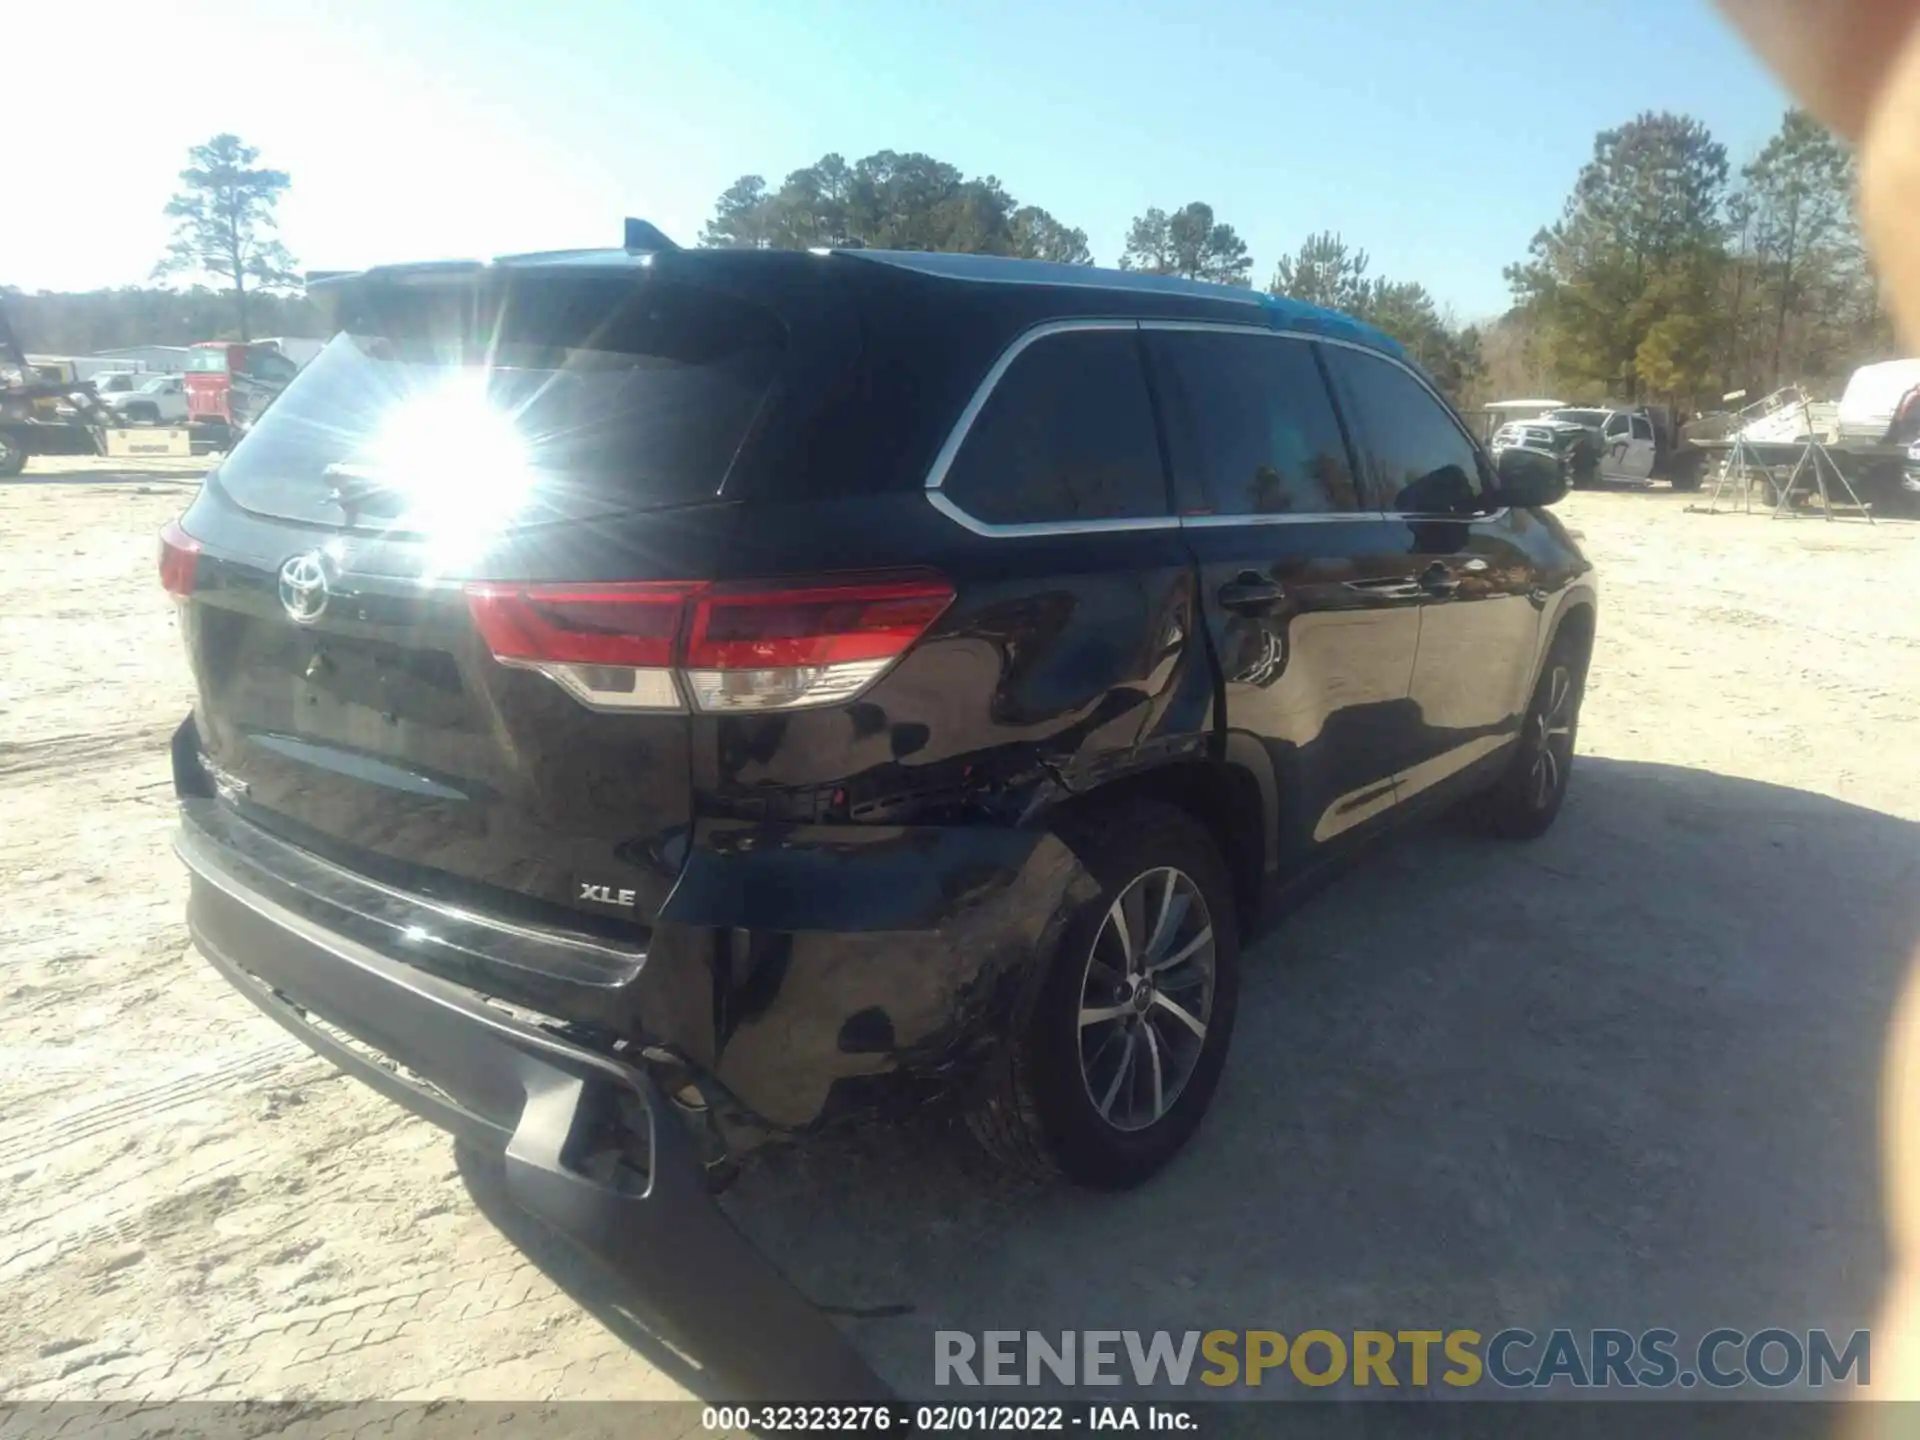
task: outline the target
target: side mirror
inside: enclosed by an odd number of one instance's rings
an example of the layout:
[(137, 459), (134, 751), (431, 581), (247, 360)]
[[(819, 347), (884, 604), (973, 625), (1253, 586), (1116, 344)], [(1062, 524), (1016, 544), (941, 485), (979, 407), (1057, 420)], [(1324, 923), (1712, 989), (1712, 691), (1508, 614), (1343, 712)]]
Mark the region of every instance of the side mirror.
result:
[(1565, 460), (1553, 452), (1522, 447), (1511, 447), (1502, 451), (1496, 459), (1497, 489), (1493, 498), (1500, 506), (1519, 507), (1551, 506), (1564, 497), (1569, 486)]

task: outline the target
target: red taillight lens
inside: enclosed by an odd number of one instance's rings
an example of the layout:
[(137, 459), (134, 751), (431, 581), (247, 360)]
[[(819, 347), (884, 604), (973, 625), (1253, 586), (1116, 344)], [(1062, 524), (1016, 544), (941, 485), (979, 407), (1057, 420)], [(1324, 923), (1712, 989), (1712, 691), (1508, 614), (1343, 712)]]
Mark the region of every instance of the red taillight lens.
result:
[(200, 543), (185, 532), (176, 520), (169, 520), (160, 532), (159, 576), (163, 589), (177, 599), (192, 595), (197, 564), (201, 551)]
[(682, 685), (696, 707), (708, 712), (782, 710), (844, 702), (867, 688), (927, 630), (954, 598), (951, 584), (936, 576), (889, 575), (778, 584), (710, 586), (696, 581), (581, 586), (469, 584), (465, 592), (478, 631), (502, 663), (538, 669), (594, 708), (625, 710), (683, 709)]
[(914, 642), (953, 600), (953, 589), (944, 580), (918, 579), (868, 584), (857, 583), (793, 589), (719, 589), (697, 598), (683, 664), (690, 668), (715, 670), (829, 665), (895, 658)]
[(706, 712), (777, 711), (844, 703), (866, 690), (926, 631), (953, 600), (953, 588), (943, 578), (924, 576), (874, 577), (807, 584), (717, 587), (696, 597), (683, 660), (683, 679), (695, 707)]
[(475, 584), (466, 587), (467, 600), (477, 628), (497, 658), (576, 664), (665, 669), (672, 666), (684, 603), (700, 586), (678, 582), (583, 586), (523, 586)]

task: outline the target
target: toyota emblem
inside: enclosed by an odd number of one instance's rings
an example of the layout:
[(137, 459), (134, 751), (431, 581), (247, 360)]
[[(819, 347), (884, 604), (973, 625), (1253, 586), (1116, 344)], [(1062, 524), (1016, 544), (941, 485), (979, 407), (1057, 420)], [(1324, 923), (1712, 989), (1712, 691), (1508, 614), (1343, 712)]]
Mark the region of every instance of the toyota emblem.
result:
[(315, 623), (325, 613), (330, 597), (326, 558), (320, 551), (311, 551), (288, 558), (280, 569), (278, 579), (278, 596), (289, 617), (297, 624), (308, 625)]

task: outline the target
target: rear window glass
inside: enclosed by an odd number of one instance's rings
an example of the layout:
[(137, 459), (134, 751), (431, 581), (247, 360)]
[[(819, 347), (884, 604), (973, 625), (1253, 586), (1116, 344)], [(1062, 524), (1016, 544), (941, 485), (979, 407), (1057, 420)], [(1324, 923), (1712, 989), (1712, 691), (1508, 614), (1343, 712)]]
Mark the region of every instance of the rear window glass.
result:
[(237, 503), (258, 513), (358, 527), (428, 531), (448, 515), (470, 524), (476, 509), (492, 511), (496, 522), (517, 524), (695, 502), (717, 495), (768, 390), (781, 352), (781, 328), (767, 312), (743, 302), (647, 280), (550, 280), (382, 289), (351, 295), (337, 317), (343, 329), (274, 401), (219, 471), (220, 484)]
[(943, 491), (976, 519), (995, 524), (1049, 524), (1158, 516), (1167, 513), (1166, 489), (1152, 409), (1135, 332), (1127, 328), (1068, 332), (1044, 338), (1023, 349), (1002, 376), (975, 421), (942, 485)]
[(197, 348), (190, 351), (188, 359), (188, 370), (197, 373), (226, 373), (228, 369), (228, 351), (225, 346), (210, 348)]

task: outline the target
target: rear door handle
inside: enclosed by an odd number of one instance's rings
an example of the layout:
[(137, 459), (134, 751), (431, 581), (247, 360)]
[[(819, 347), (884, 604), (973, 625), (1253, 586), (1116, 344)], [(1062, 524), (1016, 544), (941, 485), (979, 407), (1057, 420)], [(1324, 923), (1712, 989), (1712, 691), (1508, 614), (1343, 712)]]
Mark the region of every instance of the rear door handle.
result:
[(1252, 615), (1264, 614), (1273, 609), (1284, 597), (1284, 589), (1279, 583), (1250, 571), (1244, 571), (1234, 580), (1220, 587), (1216, 598), (1221, 607), (1239, 614)]

